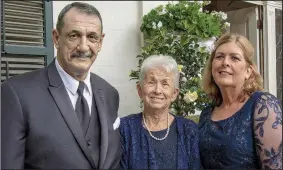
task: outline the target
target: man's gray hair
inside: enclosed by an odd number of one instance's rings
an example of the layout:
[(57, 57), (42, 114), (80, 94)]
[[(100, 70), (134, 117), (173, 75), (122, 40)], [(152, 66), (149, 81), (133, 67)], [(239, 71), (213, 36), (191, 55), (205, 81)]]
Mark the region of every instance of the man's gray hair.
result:
[(146, 72), (150, 69), (155, 68), (161, 67), (165, 68), (168, 73), (173, 73), (173, 79), (175, 87), (175, 88), (179, 88), (179, 80), (180, 74), (178, 70), (178, 66), (175, 60), (175, 59), (170, 56), (162, 55), (153, 55), (151, 56), (150, 56), (144, 60), (141, 66), (139, 77), (139, 82), (141, 86), (143, 85), (143, 81), (145, 77)]
[(70, 9), (74, 8), (78, 10), (80, 12), (84, 14), (97, 16), (99, 19), (101, 23), (101, 32), (102, 34), (103, 26), (102, 19), (99, 11), (93, 6), (87, 3), (79, 2), (74, 2), (70, 4), (69, 4), (63, 8), (58, 16), (57, 25), (56, 23), (56, 28), (59, 33), (61, 33), (61, 31), (64, 25), (64, 23), (63, 19), (65, 15)]

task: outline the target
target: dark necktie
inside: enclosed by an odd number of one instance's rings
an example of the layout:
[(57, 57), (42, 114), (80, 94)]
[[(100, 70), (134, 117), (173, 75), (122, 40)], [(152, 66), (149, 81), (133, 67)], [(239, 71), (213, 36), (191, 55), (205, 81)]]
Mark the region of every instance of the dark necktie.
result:
[(75, 111), (81, 124), (81, 125), (83, 132), (84, 136), (86, 133), (88, 128), (90, 117), (89, 112), (89, 108), (86, 100), (83, 95), (83, 92), (85, 87), (85, 83), (81, 81), (79, 83), (78, 91), (77, 89), (78, 97), (76, 104)]

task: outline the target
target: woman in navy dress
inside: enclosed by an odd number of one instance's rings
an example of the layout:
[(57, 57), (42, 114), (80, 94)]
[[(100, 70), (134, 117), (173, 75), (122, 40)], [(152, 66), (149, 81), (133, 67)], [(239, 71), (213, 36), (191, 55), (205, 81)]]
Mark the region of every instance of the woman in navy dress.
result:
[(169, 105), (175, 100), (178, 95), (179, 89), (179, 73), (176, 61), (172, 57), (166, 56), (149, 56), (143, 63), (141, 67), (140, 78), (139, 82), (137, 86), (138, 93), (143, 102), (144, 110), (140, 113), (134, 114), (121, 118), (120, 132), (121, 136), (122, 150), (121, 169), (187, 169), (196, 170), (200, 169), (200, 165), (198, 143), (198, 138), (197, 125), (193, 121), (169, 113)]
[(247, 169), (251, 168), (260, 169), (282, 169), (282, 110), (281, 101), (268, 92), (263, 92), (262, 78), (258, 72), (254, 63), (253, 64), (254, 50), (252, 44), (243, 36), (233, 33), (229, 33), (224, 35), (217, 41), (206, 66), (203, 78), (203, 86), (205, 91), (213, 100), (212, 105), (204, 109), (201, 114), (198, 126), (199, 126), (200, 148), (201, 161), (204, 169)]

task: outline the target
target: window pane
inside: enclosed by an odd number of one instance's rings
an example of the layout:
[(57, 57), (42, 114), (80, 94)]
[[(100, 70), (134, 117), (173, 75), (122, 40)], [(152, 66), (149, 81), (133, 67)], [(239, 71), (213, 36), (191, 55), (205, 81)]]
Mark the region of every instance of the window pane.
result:
[(276, 9), (276, 16), (275, 20), (276, 26), (276, 61), (277, 83), (277, 96), (281, 101), (282, 104), (282, 10), (278, 9)]

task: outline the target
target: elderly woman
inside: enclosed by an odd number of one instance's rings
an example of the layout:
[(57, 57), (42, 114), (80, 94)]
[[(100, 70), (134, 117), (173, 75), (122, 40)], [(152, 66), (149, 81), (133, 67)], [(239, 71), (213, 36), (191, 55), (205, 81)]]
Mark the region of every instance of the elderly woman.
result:
[(244, 169), (253, 168), (257, 169), (261, 168), (268, 169), (282, 169), (282, 109), (281, 102), (270, 93), (262, 91), (262, 79), (256, 68), (252, 60), (254, 56), (254, 50), (251, 43), (243, 36), (234, 33), (230, 33), (224, 35), (217, 41), (206, 66), (203, 78), (203, 86), (205, 91), (213, 100), (213, 104), (202, 111), (199, 122), (200, 154), (202, 164), (204, 169)]
[(143, 103), (144, 108), (141, 113), (129, 115), (121, 119), (120, 129), (122, 146), (122, 157), (120, 165), (122, 169), (200, 169), (197, 126), (193, 121), (171, 114), (169, 111), (170, 104), (178, 97), (179, 75), (177, 64), (173, 58), (168, 56), (151, 56), (145, 59), (141, 67), (140, 78), (137, 88), (138, 93)]

